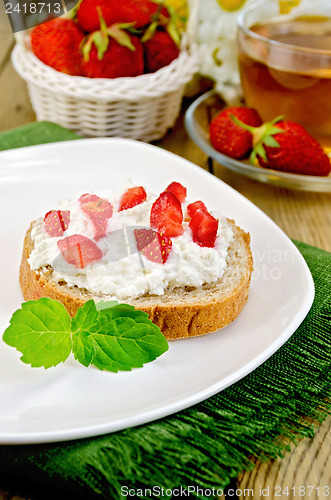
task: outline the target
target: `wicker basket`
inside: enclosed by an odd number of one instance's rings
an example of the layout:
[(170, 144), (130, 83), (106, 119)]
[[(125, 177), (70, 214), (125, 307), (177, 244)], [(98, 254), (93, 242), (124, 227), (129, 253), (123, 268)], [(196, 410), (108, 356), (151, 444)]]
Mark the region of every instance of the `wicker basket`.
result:
[(106, 136), (132, 138), (148, 142), (162, 138), (169, 128), (173, 126), (179, 114), (185, 87), (199, 68), (199, 56), (197, 47), (193, 44), (187, 45), (184, 39), (179, 57), (169, 65), (152, 74), (116, 79), (94, 79), (72, 76), (61, 73), (42, 63), (26, 46), (26, 42), (17, 43), (12, 54), (14, 68), (27, 83), (32, 104), (38, 119), (52, 121), (70, 129), (85, 137), (102, 137)]

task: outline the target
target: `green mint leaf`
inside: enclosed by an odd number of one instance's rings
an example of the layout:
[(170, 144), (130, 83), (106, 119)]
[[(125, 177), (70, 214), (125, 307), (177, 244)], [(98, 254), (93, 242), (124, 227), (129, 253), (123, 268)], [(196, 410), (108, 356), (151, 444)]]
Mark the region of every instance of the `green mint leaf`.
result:
[(71, 324), (73, 350), (75, 359), (86, 367), (90, 365), (95, 355), (95, 349), (89, 331), (93, 325), (98, 321), (98, 313), (96, 305), (94, 301), (90, 300), (77, 310), (76, 316), (72, 319)]
[(103, 310), (102, 318), (107, 318), (107, 321), (118, 318), (122, 317), (126, 317), (131, 318), (138, 323), (142, 323), (153, 324), (149, 319), (148, 314), (140, 310), (135, 309), (133, 306), (126, 304), (118, 304), (117, 306)]
[(118, 304), (118, 301), (105, 301), (101, 300), (100, 302), (96, 303), (96, 307), (98, 311), (112, 307)]
[(10, 321), (10, 325), (5, 331), (3, 335), (4, 342), (20, 351), (23, 355), (20, 359), (25, 363), (29, 364), (33, 367), (41, 367), (48, 368), (54, 366), (66, 360), (71, 352), (70, 317), (63, 305), (57, 301), (47, 298), (42, 298), (35, 301), (30, 301), (23, 303), (21, 308), (14, 313)]
[(72, 321), (73, 343), (73, 350), (76, 359), (86, 366), (92, 364), (102, 370), (108, 370), (113, 372), (124, 371), (129, 371), (133, 368), (141, 367), (145, 364), (154, 360), (168, 350), (168, 344), (158, 327), (149, 320), (147, 314), (127, 304), (121, 304), (98, 311), (93, 301), (89, 301), (77, 311), (76, 317)]
[(150, 321), (147, 314), (127, 304), (119, 304), (115, 301), (101, 301), (97, 306), (93, 300), (88, 301), (77, 311), (76, 316), (72, 320), (62, 304), (49, 298), (42, 298), (38, 300), (23, 303), (22, 308), (16, 311), (11, 318), (10, 325), (4, 333), (3, 340), (9, 345), (15, 348), (23, 354), (20, 360), (34, 367), (43, 367), (48, 368), (65, 361), (73, 349), (75, 359), (85, 366), (94, 365), (99, 369), (117, 372), (121, 370), (128, 371), (152, 361), (168, 350), (168, 344), (157, 326)]

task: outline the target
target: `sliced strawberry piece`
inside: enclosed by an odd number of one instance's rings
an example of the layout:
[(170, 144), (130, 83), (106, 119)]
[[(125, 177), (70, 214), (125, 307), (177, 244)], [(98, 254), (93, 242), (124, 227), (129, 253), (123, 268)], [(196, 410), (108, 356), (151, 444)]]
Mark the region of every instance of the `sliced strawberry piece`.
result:
[(81, 196), (79, 200), (80, 202), (82, 211), (84, 212), (91, 221), (94, 227), (94, 238), (96, 241), (105, 236), (107, 229), (108, 221), (112, 216), (113, 212), (113, 208), (110, 202), (101, 198), (96, 195), (86, 194)]
[(187, 195), (187, 189), (178, 182), (172, 182), (165, 190), (165, 192), (170, 192), (174, 194), (178, 199), (182, 204), (185, 200)]
[(79, 201), (81, 205), (91, 202), (96, 202), (100, 200), (100, 197), (94, 194), (90, 194), (89, 193), (82, 195), (79, 199)]
[(134, 232), (136, 240), (137, 246), (138, 251), (146, 257), (150, 261), (159, 263), (163, 264), (167, 261), (172, 247), (172, 243), (171, 239), (158, 232), (151, 229), (143, 229), (135, 229)]
[(48, 236), (53, 237), (61, 237), (68, 228), (70, 221), (70, 211), (52, 210), (45, 214), (44, 221), (45, 230)]
[(170, 192), (162, 192), (152, 206), (150, 220), (151, 227), (154, 228), (168, 237), (175, 237), (181, 235), (183, 232), (182, 221), (183, 223), (183, 214), (180, 202), (174, 194)]
[(203, 209), (198, 209), (193, 216), (189, 224), (193, 234), (193, 241), (200, 246), (205, 247), (214, 247), (216, 239), (219, 221), (210, 214)]
[(102, 252), (95, 242), (84, 236), (83, 235), (75, 234), (57, 242), (57, 245), (66, 261), (70, 264), (74, 265), (77, 268), (84, 268), (89, 264), (96, 261), (100, 260), (103, 256)]
[(190, 217), (192, 218), (197, 210), (200, 209), (205, 210), (207, 213), (208, 211), (205, 205), (202, 201), (199, 200), (188, 205), (187, 208), (187, 212), (189, 216)]
[(122, 195), (120, 200), (119, 207), (119, 211), (126, 210), (131, 208), (142, 203), (147, 200), (147, 195), (145, 190), (142, 186), (138, 186), (129, 189)]

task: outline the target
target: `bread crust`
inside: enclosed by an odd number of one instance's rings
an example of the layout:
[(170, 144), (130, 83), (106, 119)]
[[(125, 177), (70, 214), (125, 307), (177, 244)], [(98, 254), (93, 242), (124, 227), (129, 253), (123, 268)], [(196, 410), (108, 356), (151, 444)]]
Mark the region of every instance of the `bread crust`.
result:
[[(174, 294), (168, 292), (166, 301), (158, 300), (158, 296), (148, 296), (147, 300), (141, 299), (124, 301), (149, 314), (150, 318), (161, 330), (166, 339), (171, 340), (202, 335), (213, 332), (228, 325), (239, 315), (247, 301), (251, 276), (253, 269), (253, 261), (250, 246), (250, 236), (231, 222), (235, 233), (236, 243), (239, 247), (244, 261), (240, 279), (236, 286), (225, 293), (210, 293), (202, 291), (194, 300), (190, 300), (190, 292), (183, 293), (183, 298), (180, 293)], [(70, 315), (74, 316), (78, 308), (82, 306), (86, 301), (92, 299), (101, 300), (102, 296), (96, 297), (83, 290), (60, 285), (51, 280), (52, 269), (37, 271), (31, 270), (28, 260), (34, 245), (31, 235), (32, 223), (25, 237), (20, 268), (20, 285), (25, 300), (35, 300), (45, 296), (57, 300), (63, 304)]]

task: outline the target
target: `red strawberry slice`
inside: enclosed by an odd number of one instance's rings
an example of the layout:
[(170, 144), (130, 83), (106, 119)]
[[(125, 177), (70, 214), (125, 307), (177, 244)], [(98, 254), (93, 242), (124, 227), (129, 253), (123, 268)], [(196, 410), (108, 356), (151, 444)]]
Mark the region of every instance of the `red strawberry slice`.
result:
[(201, 209), (206, 211), (207, 213), (208, 211), (205, 205), (202, 201), (199, 200), (188, 205), (187, 208), (187, 212), (189, 216), (190, 217), (192, 218), (198, 209)]
[(112, 216), (113, 212), (113, 208), (110, 202), (101, 198), (96, 195), (89, 194), (85, 194), (80, 197), (79, 202), (80, 202), (82, 211), (84, 212), (91, 221), (94, 227), (94, 238), (96, 241), (105, 236), (107, 229), (108, 221)]
[(144, 202), (147, 198), (147, 195), (145, 190), (142, 186), (138, 186), (129, 189), (122, 195), (120, 200), (119, 207), (119, 211), (121, 211), (129, 209)]
[(82, 195), (79, 199), (79, 201), (81, 205), (91, 202), (96, 202), (100, 200), (100, 199), (101, 198), (94, 194), (90, 194), (89, 193)]
[(187, 189), (178, 182), (172, 182), (165, 190), (165, 192), (170, 192), (174, 194), (178, 199), (182, 204), (185, 200), (187, 195)]
[(74, 265), (77, 268), (84, 268), (89, 264), (96, 261), (100, 260), (103, 256), (102, 252), (95, 242), (84, 236), (83, 235), (75, 234), (57, 242), (57, 245), (66, 261), (70, 264)]
[(183, 232), (182, 221), (183, 223), (183, 215), (180, 202), (174, 194), (170, 192), (162, 192), (152, 206), (150, 220), (151, 227), (154, 228), (168, 237), (175, 237), (181, 235)]
[(210, 214), (203, 209), (198, 209), (193, 216), (189, 224), (193, 234), (193, 241), (200, 246), (205, 247), (214, 247), (216, 239), (219, 221)]
[(146, 257), (150, 261), (159, 263), (163, 264), (167, 261), (172, 247), (172, 243), (171, 239), (158, 232), (151, 229), (143, 229), (135, 229), (134, 232), (136, 240), (137, 246), (138, 251)]
[(52, 210), (45, 214), (44, 221), (45, 230), (48, 236), (53, 237), (61, 237), (68, 228), (70, 221), (70, 211)]

